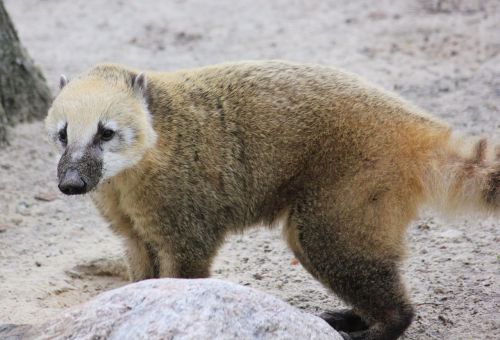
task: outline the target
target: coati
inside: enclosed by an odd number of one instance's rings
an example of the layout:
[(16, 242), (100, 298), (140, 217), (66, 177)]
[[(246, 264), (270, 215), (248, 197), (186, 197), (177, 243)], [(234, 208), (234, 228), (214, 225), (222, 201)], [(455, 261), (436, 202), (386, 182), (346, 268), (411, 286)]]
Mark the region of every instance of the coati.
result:
[(284, 235), (295, 256), (314, 277), (354, 308), (350, 310), (327, 312), (321, 316), (347, 339), (397, 339), (412, 321), (414, 311), (401, 280), (398, 265), (403, 255), (405, 229), (423, 203), (430, 203), (450, 212), (467, 210), (498, 214), (500, 210), (500, 149), (483, 139), (460, 138), (444, 123), (398, 97), (374, 86), (352, 74), (330, 67), (275, 61), (252, 61), (226, 64), (168, 73), (144, 72), (113, 64), (98, 65), (71, 81), (61, 78), (61, 92), (54, 101), (46, 119), (47, 130), (62, 154), (57, 169), (60, 190), (68, 195), (89, 193), (102, 214), (125, 240), (130, 278), (134, 281), (158, 277), (201, 278), (208, 277), (212, 260), (227, 234), (257, 224), (269, 225), (282, 220)]

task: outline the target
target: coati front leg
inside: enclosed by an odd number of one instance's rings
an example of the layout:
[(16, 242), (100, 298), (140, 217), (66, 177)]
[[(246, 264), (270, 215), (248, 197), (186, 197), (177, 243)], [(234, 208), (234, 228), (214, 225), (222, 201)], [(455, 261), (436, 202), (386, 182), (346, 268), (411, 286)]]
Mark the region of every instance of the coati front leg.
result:
[(139, 281), (152, 278), (157, 278), (159, 275), (159, 270), (158, 257), (151, 244), (145, 242), (135, 233), (126, 239), (126, 255), (128, 266), (129, 276), (132, 281)]
[(111, 230), (119, 236), (123, 238), (125, 248), (128, 276), (131, 281), (138, 281), (158, 277), (158, 269), (156, 257), (152, 248), (139, 234), (137, 229), (128, 214), (125, 214), (120, 207), (119, 194), (112, 186), (108, 185), (101, 189), (100, 193), (92, 195), (94, 203), (103, 216), (109, 221)]
[(210, 268), (214, 257), (224, 238), (224, 234), (222, 229), (216, 230), (210, 226), (206, 226), (198, 221), (191, 221), (182, 223), (170, 224), (166, 222), (167, 218), (162, 220), (149, 224), (143, 228), (143, 236), (151, 246), (156, 256), (158, 268), (157, 277), (184, 278), (204, 278), (210, 276)]
[(132, 221), (124, 215), (120, 215), (120, 218), (114, 221), (111, 225), (111, 229), (116, 233), (124, 238), (129, 279), (134, 282), (157, 277), (159, 270), (157, 257), (154, 250), (150, 244), (144, 241), (134, 229)]

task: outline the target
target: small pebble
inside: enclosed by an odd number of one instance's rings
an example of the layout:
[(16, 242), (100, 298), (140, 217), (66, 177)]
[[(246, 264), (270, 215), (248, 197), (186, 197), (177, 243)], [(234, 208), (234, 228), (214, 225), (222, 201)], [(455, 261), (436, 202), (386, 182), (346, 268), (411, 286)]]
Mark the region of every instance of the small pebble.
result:
[(33, 197), (37, 200), (45, 202), (50, 202), (55, 200), (59, 197), (58, 196), (56, 193), (52, 192), (42, 192), (37, 194)]
[(256, 274), (253, 274), (253, 277), (257, 280), (262, 280), (263, 276), (258, 273), (254, 273)]

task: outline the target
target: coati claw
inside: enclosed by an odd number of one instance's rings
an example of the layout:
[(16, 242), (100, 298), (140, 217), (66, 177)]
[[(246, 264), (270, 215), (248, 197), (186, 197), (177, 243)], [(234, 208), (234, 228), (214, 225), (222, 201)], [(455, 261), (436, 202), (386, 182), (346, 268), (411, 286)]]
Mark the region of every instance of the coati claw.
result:
[(352, 340), (352, 339), (347, 333), (340, 331), (341, 332), (338, 332), (342, 337), (344, 340)]

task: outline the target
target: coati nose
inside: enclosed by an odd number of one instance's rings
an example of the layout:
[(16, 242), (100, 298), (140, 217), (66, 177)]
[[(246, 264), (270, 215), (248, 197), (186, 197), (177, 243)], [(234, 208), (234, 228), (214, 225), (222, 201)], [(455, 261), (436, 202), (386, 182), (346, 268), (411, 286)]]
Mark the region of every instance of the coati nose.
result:
[(82, 194), (86, 192), (86, 186), (87, 188), (86, 182), (82, 179), (77, 170), (69, 169), (60, 180), (58, 187), (63, 193), (67, 195), (71, 195)]

